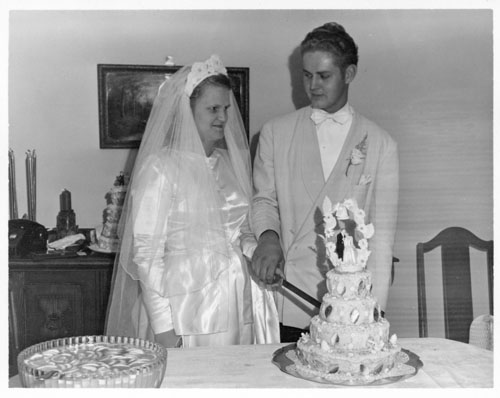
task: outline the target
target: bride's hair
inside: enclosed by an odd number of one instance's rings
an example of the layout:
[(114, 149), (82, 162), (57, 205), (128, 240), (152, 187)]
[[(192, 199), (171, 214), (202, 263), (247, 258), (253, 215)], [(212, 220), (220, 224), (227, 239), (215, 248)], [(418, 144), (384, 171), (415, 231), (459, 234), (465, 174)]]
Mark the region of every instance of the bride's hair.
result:
[(191, 101), (200, 96), (205, 87), (209, 85), (213, 85), (223, 87), (231, 90), (231, 83), (229, 77), (223, 74), (213, 75), (209, 76), (194, 88), (190, 98)]

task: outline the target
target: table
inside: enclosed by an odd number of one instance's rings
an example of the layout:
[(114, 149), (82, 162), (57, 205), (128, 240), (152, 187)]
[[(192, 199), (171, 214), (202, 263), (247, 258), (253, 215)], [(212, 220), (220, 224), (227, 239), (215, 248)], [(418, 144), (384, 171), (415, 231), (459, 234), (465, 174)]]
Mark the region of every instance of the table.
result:
[[(294, 377), (279, 370), (271, 361), (274, 351), (288, 344), (275, 344), (271, 345), (254, 345), (215, 347), (199, 347), (187, 349), (170, 349), (168, 355), (166, 375), (162, 383), (161, 388), (331, 388), (335, 386), (313, 382)], [(403, 338), (398, 340), (402, 347), (418, 355), (423, 362), (423, 366), (415, 376), (396, 383), (369, 388), (396, 388), (493, 387), (493, 352), (460, 342), (438, 338)], [(20, 387), (18, 376), (14, 376), (9, 383), (9, 387)]]

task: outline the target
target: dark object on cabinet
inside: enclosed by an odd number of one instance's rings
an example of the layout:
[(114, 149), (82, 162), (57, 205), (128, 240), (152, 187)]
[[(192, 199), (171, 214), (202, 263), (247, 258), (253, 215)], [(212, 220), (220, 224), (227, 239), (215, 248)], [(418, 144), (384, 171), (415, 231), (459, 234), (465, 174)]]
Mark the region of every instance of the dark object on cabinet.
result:
[(22, 257), (27, 255), (30, 253), (35, 253), (46, 252), (48, 235), (47, 229), (42, 225), (33, 221), (25, 219), (16, 219), (12, 220), (9, 220), (9, 256), (14, 257)]
[(114, 256), (91, 255), (87, 256), (39, 261), (11, 258), (9, 262), (9, 376), (17, 374), (17, 355), (22, 349), (40, 342), (68, 336), (95, 335), (103, 335), (105, 318), (111, 282)]
[(428, 337), (427, 311), (424, 260), (424, 254), (440, 247), (441, 251), (441, 265), (442, 269), (444, 310), (445, 338), (468, 343), (470, 326), (473, 319), (473, 309), (471, 280), (470, 247), (487, 253), (487, 259), (486, 263), (488, 279), (489, 311), (493, 315), (493, 240), (486, 241), (481, 239), (466, 229), (459, 227), (450, 227), (443, 230), (428, 242), (418, 243), (416, 251), (417, 261), (418, 306), (419, 316), (419, 337)]

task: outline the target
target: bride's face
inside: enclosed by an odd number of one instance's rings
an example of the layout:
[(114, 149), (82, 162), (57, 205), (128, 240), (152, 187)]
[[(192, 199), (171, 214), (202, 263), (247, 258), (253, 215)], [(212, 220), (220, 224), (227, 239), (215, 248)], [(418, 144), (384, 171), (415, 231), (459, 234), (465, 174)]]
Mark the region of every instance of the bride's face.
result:
[(194, 118), (200, 137), (203, 142), (212, 142), (220, 140), (224, 137), (224, 128), (227, 121), (227, 111), (230, 105), (229, 89), (216, 85), (208, 85), (203, 88), (201, 93), (195, 100), (192, 109)]

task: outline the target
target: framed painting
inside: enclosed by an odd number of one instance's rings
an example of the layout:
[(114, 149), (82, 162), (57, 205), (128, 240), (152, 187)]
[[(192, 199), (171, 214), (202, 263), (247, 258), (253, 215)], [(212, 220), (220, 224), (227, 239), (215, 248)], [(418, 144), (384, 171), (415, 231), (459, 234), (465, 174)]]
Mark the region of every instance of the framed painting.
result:
[[(140, 144), (153, 103), (159, 87), (166, 77), (176, 72), (181, 66), (127, 65), (117, 64), (97, 64), (98, 76), (98, 92), (100, 148), (138, 148)], [(242, 116), (248, 139), (249, 129), (249, 68), (243, 67), (226, 67), (231, 82), (232, 88)]]

